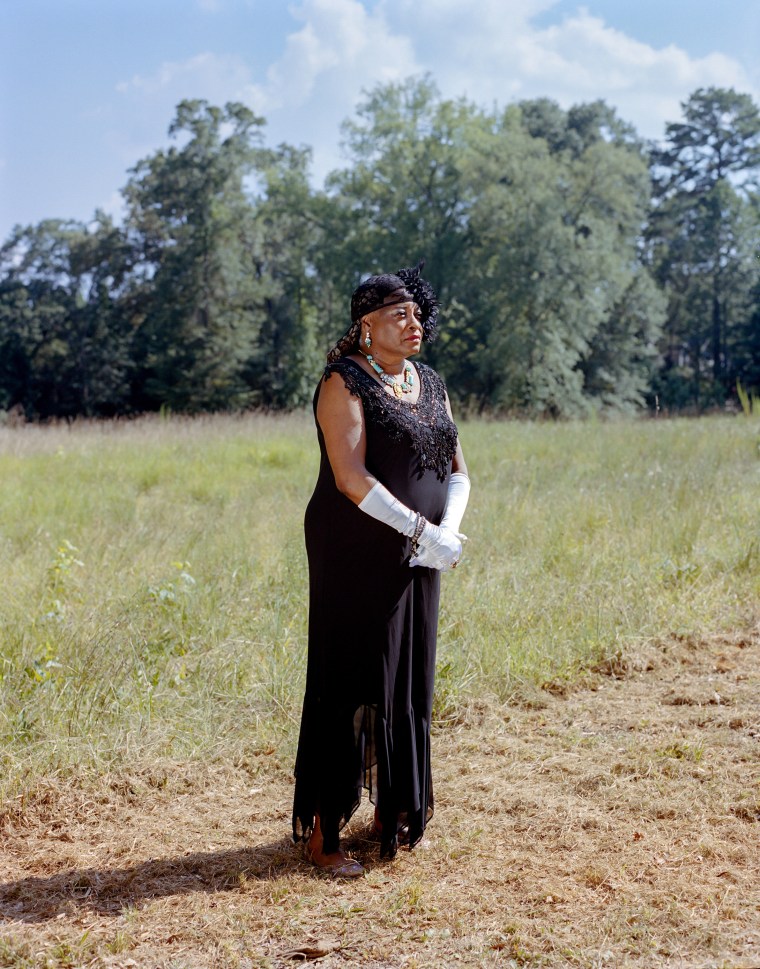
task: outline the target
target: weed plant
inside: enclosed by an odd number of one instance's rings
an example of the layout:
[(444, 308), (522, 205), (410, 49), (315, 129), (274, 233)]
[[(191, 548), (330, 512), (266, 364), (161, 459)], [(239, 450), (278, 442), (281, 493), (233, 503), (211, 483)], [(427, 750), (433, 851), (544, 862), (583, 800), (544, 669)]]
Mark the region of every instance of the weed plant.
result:
[[(0, 731), (2, 742), (0, 797), (17, 794), (51, 772), (101, 771), (154, 758), (228, 758), (240, 763), (280, 760), (287, 767), (295, 745), (305, 668), (308, 581), (301, 521), (317, 472), (317, 445), (311, 418), (303, 415), (168, 419), (48, 427), (0, 428), (0, 583)], [(589, 665), (624, 652), (630, 643), (671, 633), (698, 634), (746, 621), (760, 594), (760, 460), (756, 420), (724, 417), (699, 420), (545, 424), (467, 421), (460, 428), (474, 485), (464, 528), (470, 539), (460, 569), (443, 577), (436, 717), (442, 723), (460, 718), (474, 697), (506, 701), (519, 689), (574, 675)], [(368, 595), (357, 573), (355, 595)]]

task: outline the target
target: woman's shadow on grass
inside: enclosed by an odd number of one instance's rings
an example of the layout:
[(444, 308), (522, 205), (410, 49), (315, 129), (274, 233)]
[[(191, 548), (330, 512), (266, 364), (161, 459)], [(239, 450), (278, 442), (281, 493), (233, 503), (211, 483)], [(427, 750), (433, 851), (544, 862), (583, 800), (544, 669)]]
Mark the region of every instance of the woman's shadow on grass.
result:
[(243, 890), (246, 882), (275, 879), (306, 871), (301, 852), (288, 837), (252, 847), (213, 852), (201, 852), (161, 859), (151, 859), (128, 868), (91, 868), (71, 869), (47, 876), (31, 876), (0, 884), (0, 919), (27, 923), (44, 922), (62, 915), (73, 915), (84, 910), (100, 914), (116, 915), (125, 909), (156, 898), (202, 892), (212, 893)]

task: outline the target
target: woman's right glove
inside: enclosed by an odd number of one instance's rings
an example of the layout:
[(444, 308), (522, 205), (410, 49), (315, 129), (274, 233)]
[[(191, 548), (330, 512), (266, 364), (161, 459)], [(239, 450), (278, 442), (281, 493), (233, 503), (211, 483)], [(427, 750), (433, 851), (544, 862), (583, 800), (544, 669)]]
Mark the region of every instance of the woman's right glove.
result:
[[(376, 482), (358, 506), (363, 512), (388, 525), (407, 537), (413, 538), (420, 524), (420, 516), (396, 499), (381, 482)], [(462, 543), (458, 536), (450, 530), (426, 522), (417, 539), (419, 550), (429, 553), (426, 557), (432, 563), (427, 566), (444, 571), (453, 567), (461, 555)], [(417, 558), (411, 559), (410, 564), (428, 565)]]

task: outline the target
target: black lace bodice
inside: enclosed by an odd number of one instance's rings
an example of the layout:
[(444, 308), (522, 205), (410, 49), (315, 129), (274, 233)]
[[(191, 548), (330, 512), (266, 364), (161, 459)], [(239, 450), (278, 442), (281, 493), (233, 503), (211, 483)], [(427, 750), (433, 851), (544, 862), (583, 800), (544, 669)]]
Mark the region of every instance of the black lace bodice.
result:
[(420, 378), (420, 396), (413, 405), (387, 393), (379, 382), (354, 361), (342, 357), (325, 368), (325, 380), (335, 373), (339, 373), (350, 393), (361, 399), (367, 419), (378, 423), (393, 437), (399, 439), (406, 436), (417, 455), (422, 469), (434, 471), (440, 480), (445, 480), (456, 450), (458, 433), (456, 426), (449, 416), (445, 404), (445, 385), (441, 378), (433, 369), (422, 363), (414, 363)]

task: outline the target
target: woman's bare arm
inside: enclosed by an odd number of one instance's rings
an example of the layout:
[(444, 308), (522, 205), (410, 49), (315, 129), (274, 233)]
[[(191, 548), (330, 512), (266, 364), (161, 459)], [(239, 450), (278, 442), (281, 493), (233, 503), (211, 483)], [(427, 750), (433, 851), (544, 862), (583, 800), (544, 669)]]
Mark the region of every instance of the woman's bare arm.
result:
[[(452, 473), (463, 473), (469, 476), (460, 441), (457, 438), (457, 445), (456, 452), (452, 461)], [(445, 404), (448, 415), (453, 421), (453, 417), (448, 394), (445, 395)]]
[(317, 405), (317, 418), (324, 437), (328, 457), (334, 475), (337, 488), (353, 502), (359, 504), (377, 481), (366, 469), (366, 435), (363, 408), (360, 399), (352, 395), (339, 375), (334, 375), (329, 379), (323, 379)]

